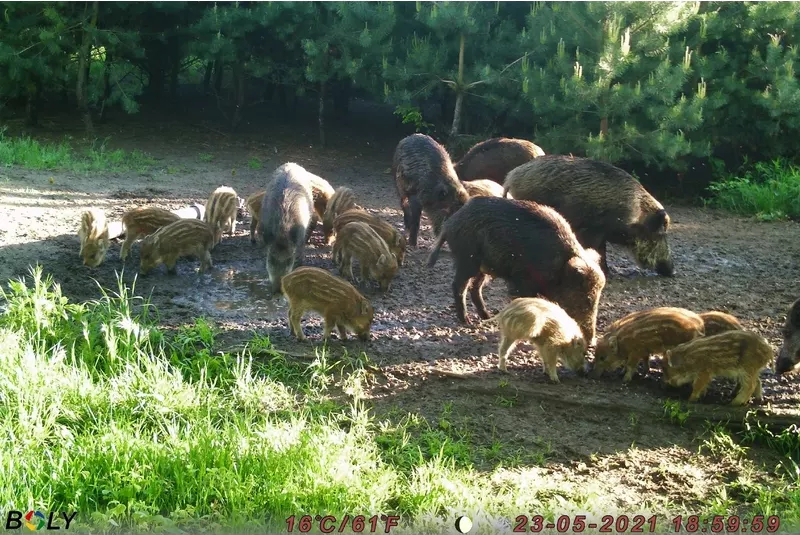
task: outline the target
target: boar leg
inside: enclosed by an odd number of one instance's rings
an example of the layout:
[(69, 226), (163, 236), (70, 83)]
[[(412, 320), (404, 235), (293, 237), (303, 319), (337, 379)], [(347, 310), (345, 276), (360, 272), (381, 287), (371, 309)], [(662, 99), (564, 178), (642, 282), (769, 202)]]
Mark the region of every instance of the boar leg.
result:
[(452, 289), (455, 301), (456, 312), (458, 320), (463, 323), (469, 324), (466, 314), (466, 296), (467, 288), (471, 279), (477, 275), (476, 270), (469, 270), (462, 266), (457, 266), (456, 273), (452, 285)]
[(258, 220), (254, 217), (251, 218), (250, 231), (250, 239), (251, 243), (255, 243), (256, 242), (255, 235), (256, 229), (258, 225)]
[[(626, 372), (623, 379), (624, 382), (630, 382), (632, 379), (634, 374), (638, 373), (638, 369), (640, 364), (643, 359), (639, 356), (632, 356), (628, 358), (625, 367)], [(649, 355), (645, 358), (649, 359)]]
[(177, 256), (170, 256), (165, 258), (164, 262), (167, 268), (167, 273), (171, 275), (177, 274), (176, 266), (177, 262)]
[(122, 261), (124, 263), (130, 251), (132, 245), (136, 238), (136, 234), (131, 230), (126, 231), (126, 237), (123, 243), (120, 253), (120, 258)]
[(329, 341), (331, 333), (333, 329), (336, 325), (336, 322), (331, 317), (327, 316), (324, 319), (324, 324), (323, 341)]
[(487, 274), (481, 273), (473, 279), (470, 289), (470, 297), (477, 310), (479, 317), (484, 320), (489, 318), (490, 316), (485, 304), (482, 293), (482, 289), (488, 278)]
[(208, 269), (213, 268), (213, 264), (211, 256), (210, 251), (205, 249), (200, 253), (200, 257), (201, 261), (200, 264), (199, 273), (204, 273)]
[(303, 341), (307, 339), (306, 338), (303, 332), (302, 327), (300, 322), (304, 311), (299, 307), (292, 307), (290, 304), (289, 313), (289, 318), (290, 330), (292, 334), (296, 336), (299, 341)]
[(404, 213), (404, 225), (409, 237), (408, 242), (411, 247), (416, 247), (422, 212), (422, 208), (419, 199), (415, 194), (406, 198), (404, 203), (401, 201)]
[(755, 387), (753, 395), (754, 398), (760, 401), (763, 399), (762, 383), (760, 377), (757, 376), (756, 381)]
[(507, 371), (507, 357), (513, 350), (517, 342), (509, 337), (502, 335), (498, 351), (499, 360), (498, 361), (498, 368), (502, 371)]
[(692, 385), (692, 392), (689, 398), (689, 402), (696, 402), (702, 397), (711, 381), (712, 375), (706, 372), (702, 372), (696, 376)]
[(551, 382), (558, 384), (560, 382), (557, 373), (557, 354), (547, 347), (536, 346), (540, 357), (542, 359), (544, 371), (548, 376)]
[(236, 221), (235, 217), (232, 217), (230, 221), (229, 230), (230, 236), (234, 236), (236, 228)]
[(745, 405), (753, 394), (756, 389), (761, 390), (760, 385), (760, 380), (758, 377), (748, 376), (743, 376), (740, 380), (740, 387), (738, 393), (732, 401), (730, 405), (737, 406)]
[(347, 339), (347, 332), (345, 326), (341, 324), (338, 324), (337, 326), (341, 341), (346, 341)]

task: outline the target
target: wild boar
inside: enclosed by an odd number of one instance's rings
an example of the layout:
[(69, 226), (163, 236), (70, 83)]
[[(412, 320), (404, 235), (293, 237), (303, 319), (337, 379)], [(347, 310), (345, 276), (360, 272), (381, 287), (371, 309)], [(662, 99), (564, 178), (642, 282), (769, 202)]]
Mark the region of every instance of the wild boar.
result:
[(79, 254), (82, 258), (84, 265), (91, 267), (96, 267), (100, 265), (104, 259), (110, 244), (108, 225), (104, 213), (98, 209), (91, 209), (84, 212), (81, 216), (81, 221), (78, 235), (80, 242), (80, 247)]
[(704, 323), (705, 336), (711, 336), (723, 332), (733, 330), (744, 330), (743, 327), (736, 317), (719, 311), (710, 311), (699, 314)]
[(595, 375), (622, 367), (626, 370), (624, 381), (629, 383), (641, 362), (647, 362), (651, 354), (662, 354), (666, 350), (704, 335), (704, 324), (700, 316), (686, 309), (671, 307), (660, 307), (630, 314), (611, 324), (604, 335), (600, 338), (596, 346), (593, 370)]
[(337, 238), (332, 251), (332, 257), (338, 266), (340, 273), (344, 273), (344, 267), (349, 267), (350, 278), (354, 280), (353, 271), (353, 262), (355, 258), (359, 261), (362, 281), (371, 278), (378, 282), (382, 291), (387, 291), (398, 269), (397, 259), (390, 251), (386, 243), (376, 231), (371, 228), (368, 224), (360, 222), (351, 222), (341, 228), (337, 234)]
[(228, 232), (231, 237), (235, 232), (237, 212), (239, 205), (239, 198), (235, 191), (231, 188), (226, 186), (220, 186), (213, 191), (207, 202), (205, 208), (204, 221), (208, 223), (214, 231), (215, 235), (215, 244), (219, 243), (224, 231)]
[(280, 279), (302, 263), (304, 259), (304, 247), (310, 232), (313, 210), (313, 198), (307, 171), (292, 162), (281, 166), (274, 172), (263, 199), (259, 224), (259, 232), (266, 247), (266, 265), (273, 293), (278, 293), (281, 287)]
[(350, 283), (322, 269), (307, 266), (298, 268), (281, 279), (282, 292), (289, 304), (289, 321), (291, 333), (301, 341), (306, 339), (300, 322), (306, 311), (315, 311), (324, 317), (324, 330), (323, 339), (328, 340), (332, 331), (336, 326), (342, 340), (347, 340), (347, 329), (353, 330), (362, 341), (368, 341), (374, 314), (373, 308), (369, 300), (360, 294)]
[(491, 138), (475, 145), (453, 166), (460, 180), (465, 181), (473, 181), (477, 179), (488, 179), (497, 183), (502, 184), (507, 174), (517, 167), (545, 154), (541, 148), (529, 141), (523, 139), (505, 138)]
[[(459, 209), (468, 200), (468, 195), (457, 176), (447, 151), (431, 137), (423, 134), (415, 134), (402, 139), (397, 145), (392, 164), (392, 173), (399, 196), (404, 215), (405, 230), (408, 234), (408, 242), (412, 247), (416, 247), (422, 211), (431, 218), (436, 236), (440, 233), (440, 226), (444, 219)], [(444, 212), (444, 217), (432, 217), (437, 212)]]
[(250, 229), (250, 239), (251, 243), (256, 243), (256, 233), (259, 223), (261, 207), (266, 190), (252, 194), (247, 198), (246, 203), (247, 208), (251, 216)]
[(206, 222), (193, 219), (180, 219), (163, 227), (144, 239), (141, 246), (139, 275), (146, 276), (150, 270), (162, 263), (166, 265), (168, 273), (175, 274), (177, 261), (180, 257), (194, 256), (200, 259), (200, 266), (199, 270), (201, 274), (214, 266), (210, 252), (214, 245), (215, 235), (213, 228)]
[(334, 231), (334, 221), (336, 217), (348, 210), (361, 208), (355, 202), (354, 192), (349, 188), (345, 187), (341, 187), (336, 189), (329, 201), (322, 219), (323, 223), (323, 233), (326, 243), (331, 243)]
[(586, 342), (578, 324), (558, 305), (539, 298), (516, 298), (499, 313), (484, 323), (497, 323), (501, 334), (501, 338), (498, 350), (499, 359), (498, 366), (500, 370), (506, 371), (506, 359), (519, 341), (529, 340), (534, 344), (543, 363), (544, 370), (554, 384), (559, 382), (556, 370), (556, 364), (559, 359), (567, 368), (581, 372), (585, 369)]
[(800, 333), (800, 298), (789, 309), (782, 332), (784, 339), (776, 363), (776, 373), (783, 374), (800, 368)]
[(662, 205), (646, 189), (628, 173), (610, 164), (590, 159), (559, 155), (544, 155), (518, 167), (508, 173), (504, 183), (504, 193), (510, 193), (516, 199), (524, 199), (551, 206), (568, 221), (582, 245), (596, 250), (601, 256), (601, 266), (607, 275), (606, 246), (608, 242), (623, 246), (632, 252), (640, 266), (655, 270), (659, 275), (670, 276), (674, 275), (674, 265), (667, 237), (671, 219)]
[(668, 385), (677, 387), (692, 382), (692, 392), (688, 401), (695, 402), (701, 398), (714, 377), (726, 377), (735, 379), (741, 387), (730, 405), (745, 405), (753, 395), (759, 401), (762, 397), (762, 386), (759, 373), (770, 364), (774, 356), (772, 349), (766, 341), (756, 333), (740, 330), (731, 330), (716, 335), (698, 338), (666, 351), (663, 366), (663, 379)]
[(406, 238), (392, 225), (381, 218), (374, 215), (362, 209), (350, 209), (337, 216), (334, 221), (334, 229), (337, 234), (342, 227), (354, 221), (366, 223), (383, 238), (392, 253), (397, 259), (399, 265), (403, 265), (407, 245)]
[(122, 246), (120, 254), (121, 260), (125, 261), (132, 245), (138, 238), (149, 235), (163, 227), (181, 219), (180, 216), (172, 212), (156, 207), (139, 207), (125, 213), (122, 217), (122, 223), (125, 230), (125, 240)]
[(482, 296), (482, 288), (490, 276), (505, 279), (512, 297), (543, 297), (561, 306), (579, 325), (586, 341), (591, 345), (594, 341), (598, 303), (606, 281), (601, 269), (597, 264), (598, 253), (583, 248), (564, 219), (554, 209), (531, 202), (491, 197), (474, 197), (448, 219), (429, 257), (428, 266), (432, 267), (436, 262), (444, 242), (448, 243), (453, 257), (456, 272), (452, 285), (458, 319), (466, 324), (466, 291), (469, 286), (472, 300), (481, 318), (487, 319), (489, 314)]

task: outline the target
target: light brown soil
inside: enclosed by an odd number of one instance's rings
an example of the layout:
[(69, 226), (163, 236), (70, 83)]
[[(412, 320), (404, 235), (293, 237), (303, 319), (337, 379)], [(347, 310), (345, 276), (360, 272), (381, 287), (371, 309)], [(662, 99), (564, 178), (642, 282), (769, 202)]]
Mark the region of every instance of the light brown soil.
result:
[[(456, 322), (450, 286), (453, 273), (450, 255), (444, 254), (434, 269), (424, 267), (432, 242), (431, 228), (424, 219), (419, 249), (409, 251), (389, 294), (381, 295), (373, 284), (361, 288), (372, 299), (376, 312), (372, 341), (365, 345), (351, 340), (345, 346), (350, 353), (364, 351), (380, 370), (367, 394), (378, 414), (414, 411), (435, 419), (448, 401), (456, 417), (465, 418), (479, 443), (498, 439), (523, 451), (547, 451), (545, 470), (552, 476), (608, 492), (609, 507), (675, 499), (690, 504), (716, 483), (728, 479), (732, 469), (719, 459), (693, 457), (702, 425), (694, 420), (682, 428), (662, 418), (664, 399), (686, 400), (689, 391), (661, 387), (657, 359), (652, 358), (650, 375), (623, 386), (620, 376), (589, 379), (559, 369), (562, 384), (550, 385), (531, 346), (522, 344), (510, 357), (508, 375), (496, 370), (497, 331), (483, 326), (464, 326)], [(203, 201), (218, 184), (233, 186), (242, 198), (265, 187), (269, 172), (282, 163), (294, 161), (336, 185), (354, 189), (359, 203), (402, 229), (402, 215), (388, 168), (396, 138), (377, 142), (365, 135), (337, 135), (336, 149), (318, 149), (310, 136), (262, 140), (257, 136), (223, 136), (201, 128), (191, 131), (176, 124), (155, 128), (132, 128), (112, 138), (119, 147), (145, 149), (160, 160), (153, 173), (79, 176), (61, 172), (36, 172), (12, 168), (0, 170), (0, 280), (25, 275), (30, 264), (41, 263), (61, 284), (66, 295), (76, 300), (100, 297), (94, 279), (106, 287), (115, 288), (115, 272), (122, 269), (117, 241), (99, 269), (81, 266), (76, 233), (81, 210), (94, 205), (103, 208), (110, 219), (118, 219), (125, 210), (148, 203), (172, 209)], [(673, 221), (671, 240), (677, 271), (675, 278), (664, 278), (640, 271), (624, 252), (611, 246), (609, 260), (613, 272), (601, 299), (598, 331), (626, 313), (657, 306), (681, 306), (697, 311), (722, 310), (736, 315), (746, 327), (764, 335), (777, 352), (780, 325), (800, 286), (800, 224), (785, 222), (762, 223), (706, 209), (667, 205)], [(230, 346), (246, 340), (254, 331), (270, 336), (275, 346), (290, 353), (310, 355), (321, 341), (321, 318), (307, 316), (302, 323), (311, 342), (297, 343), (289, 334), (284, 300), (270, 298), (262, 248), (249, 242), (247, 217), (239, 223), (235, 238), (225, 237), (213, 252), (215, 270), (201, 278), (196, 260), (179, 261), (177, 276), (167, 276), (163, 267), (136, 283), (136, 294), (150, 296), (165, 323), (178, 325), (202, 314), (222, 328), (221, 346)], [(800, 374), (777, 378), (768, 370), (764, 374), (765, 413), (787, 418), (800, 417)], [(723, 405), (732, 398), (732, 384), (716, 382), (702, 403), (689, 408), (694, 413), (724, 420), (732, 414)], [(306, 264), (335, 271), (328, 246), (323, 246), (319, 227), (307, 251)], [(485, 290), (489, 310), (498, 311), (508, 300), (503, 281), (492, 281)], [(132, 284), (138, 261), (136, 244), (123, 277)], [(255, 156), (263, 162), (263, 169), (251, 169), (247, 162)], [(331, 342), (333, 354), (341, 354), (342, 343)], [(212, 162), (201, 162), (200, 153), (215, 155)], [(765, 453), (761, 461), (770, 469), (773, 458)]]

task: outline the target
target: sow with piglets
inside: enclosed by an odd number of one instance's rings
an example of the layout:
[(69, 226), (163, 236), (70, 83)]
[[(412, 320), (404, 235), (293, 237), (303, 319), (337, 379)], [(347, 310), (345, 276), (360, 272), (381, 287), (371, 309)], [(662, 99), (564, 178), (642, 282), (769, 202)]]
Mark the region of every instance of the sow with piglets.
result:
[(481, 318), (488, 319), (489, 314), (482, 296), (482, 288), (490, 276), (507, 280), (510, 294), (515, 297), (543, 297), (561, 306), (579, 325), (586, 341), (591, 344), (594, 339), (598, 304), (606, 279), (597, 263), (597, 254), (584, 249), (575, 237), (566, 221), (553, 209), (535, 203), (491, 197), (474, 197), (445, 222), (442, 232), (429, 257), (428, 266), (432, 267), (437, 261), (442, 246), (447, 243), (453, 256), (456, 271), (452, 285), (457, 317), (462, 322), (467, 323), (466, 310), (466, 293), (469, 286), (471, 298)]

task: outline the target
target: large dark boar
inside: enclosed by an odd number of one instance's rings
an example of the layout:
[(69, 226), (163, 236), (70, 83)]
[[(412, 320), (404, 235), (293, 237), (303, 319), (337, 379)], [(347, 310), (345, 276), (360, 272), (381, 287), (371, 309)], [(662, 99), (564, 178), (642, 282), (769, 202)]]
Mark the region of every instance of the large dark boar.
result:
[(469, 181), (477, 179), (489, 179), (502, 184), (508, 172), (525, 163), (545, 154), (541, 148), (527, 140), (510, 138), (492, 138), (474, 145), (454, 166), (459, 179), (463, 181)]
[(557, 155), (545, 155), (537, 158), (509, 172), (504, 183), (504, 192), (508, 192), (516, 199), (530, 200), (553, 207), (568, 221), (582, 245), (597, 250), (601, 257), (601, 266), (607, 274), (606, 249), (607, 242), (621, 245), (629, 249), (642, 267), (653, 269), (660, 275), (669, 276), (674, 275), (674, 266), (667, 237), (670, 219), (663, 206), (642, 187), (630, 174), (610, 164), (585, 158)]
[[(415, 134), (402, 139), (398, 144), (393, 158), (392, 171), (404, 214), (404, 227), (409, 236), (409, 244), (416, 248), (422, 210), (432, 219), (434, 234), (439, 234), (442, 221), (461, 207), (468, 200), (468, 194), (459, 181), (447, 151), (431, 137), (421, 134)], [(438, 212), (444, 212), (444, 217), (431, 217)]]
[(578, 324), (588, 345), (594, 341), (598, 302), (606, 281), (598, 262), (597, 252), (583, 249), (564, 218), (550, 208), (530, 202), (490, 197), (475, 197), (448, 219), (428, 261), (428, 266), (434, 266), (444, 241), (448, 243), (454, 259), (456, 271), (452, 286), (458, 319), (466, 323), (466, 291), (471, 282), (470, 295), (480, 317), (486, 320), (489, 316), (482, 295), (482, 288), (489, 276), (507, 280), (510, 294), (514, 297), (542, 297), (560, 305)]
[(279, 293), (281, 286), (281, 278), (303, 262), (305, 244), (314, 208), (312, 190), (302, 167), (289, 163), (281, 166), (273, 173), (272, 178), (266, 189), (260, 212), (261, 216), (258, 229), (266, 248), (266, 266), (273, 293)]
[(781, 374), (800, 368), (800, 298), (793, 303), (788, 313), (783, 329), (783, 333), (784, 339), (776, 363), (776, 373)]

